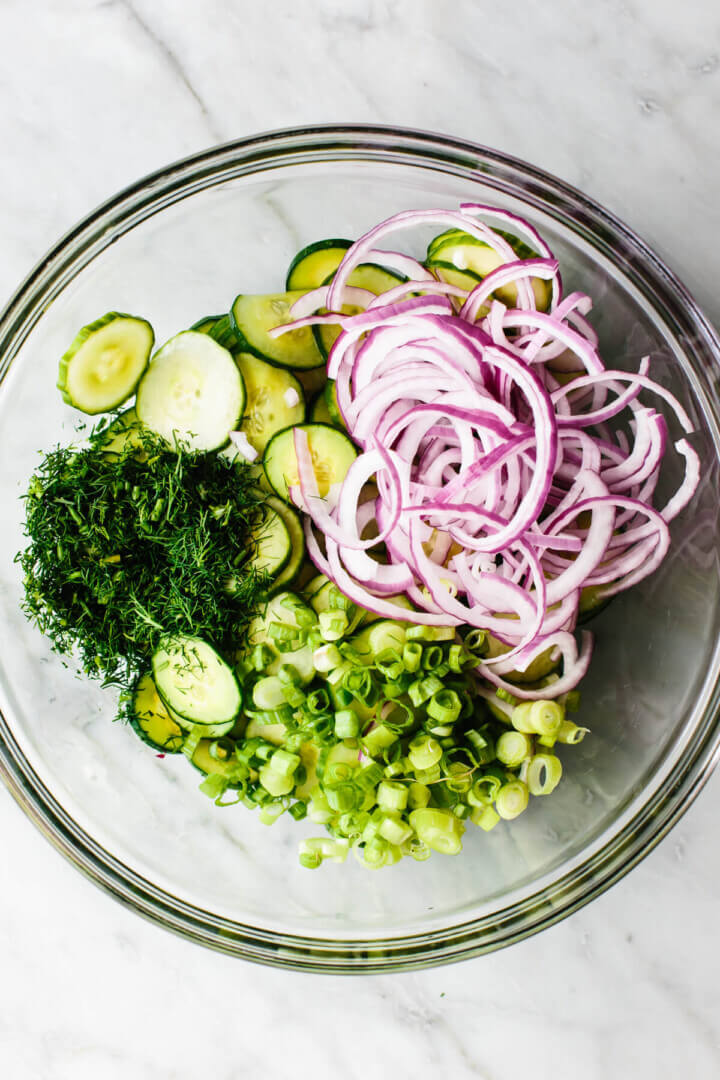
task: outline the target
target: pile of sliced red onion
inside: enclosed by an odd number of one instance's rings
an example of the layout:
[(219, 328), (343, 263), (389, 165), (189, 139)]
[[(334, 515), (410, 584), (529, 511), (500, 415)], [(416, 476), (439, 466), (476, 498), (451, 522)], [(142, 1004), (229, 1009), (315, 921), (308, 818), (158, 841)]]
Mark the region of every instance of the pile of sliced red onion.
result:
[[(351, 600), (382, 615), (425, 624), (464, 624), (489, 630), (509, 651), (481, 665), (482, 676), (523, 700), (557, 696), (575, 687), (588, 668), (592, 636), (583, 632), (580, 651), (574, 636), (581, 590), (594, 585), (608, 598), (654, 572), (669, 549), (668, 523), (690, 500), (699, 480), (699, 457), (683, 437), (673, 445), (685, 464), (684, 482), (662, 508), (651, 505), (669, 435), (665, 418), (639, 398), (642, 390), (663, 399), (685, 435), (692, 431), (691, 421), (677, 399), (648, 377), (649, 360), (645, 358), (636, 374), (606, 368), (598, 352), (597, 337), (586, 318), (592, 299), (576, 291), (564, 297), (558, 263), (541, 237), (525, 220), (492, 207), (467, 204), (458, 211), (424, 211), (399, 213), (367, 233), (348, 250), (332, 283), (299, 299), (293, 311), (297, 325), (330, 321), (343, 327), (328, 360), (328, 376), (336, 380), (338, 403), (351, 437), (362, 450), (338, 491), (319, 497), (304, 431), (294, 432), (300, 484), (290, 494), (309, 516), (306, 527), (310, 557)], [(491, 246), (507, 261), (469, 292), (440, 281), (413, 257), (377, 248), (392, 232), (425, 225), (457, 227)], [(505, 681), (503, 675), (527, 668), (534, 658), (552, 646), (562, 654), (562, 676), (552, 687), (535, 690)], [(355, 266), (371, 261), (408, 275), (409, 281), (378, 297), (346, 284)], [(538, 258), (521, 260), (486, 220), (511, 231), (540, 254)], [(547, 314), (536, 310), (531, 278), (548, 279), (552, 296)], [(516, 285), (518, 307), (509, 309), (492, 295), (508, 282)], [(409, 617), (386, 598), (404, 592), (418, 610)], [(366, 308), (356, 316), (337, 315), (346, 303)], [(567, 381), (560, 372), (580, 372)]]

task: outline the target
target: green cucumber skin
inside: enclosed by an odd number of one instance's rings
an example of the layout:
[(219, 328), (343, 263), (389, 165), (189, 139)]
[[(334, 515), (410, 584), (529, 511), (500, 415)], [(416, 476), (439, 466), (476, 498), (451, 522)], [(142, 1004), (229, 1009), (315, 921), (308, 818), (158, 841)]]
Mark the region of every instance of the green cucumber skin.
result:
[[(280, 488), (270, 475), (276, 472), (273, 462), (273, 455), (278, 453), (278, 441), (287, 437), (296, 427), (305, 430), (310, 437), (313, 432), (327, 432), (332, 433), (332, 441), (337, 443), (337, 448), (349, 448), (353, 454), (353, 461), (357, 454), (357, 450), (348, 435), (333, 425), (321, 423), (295, 425), (278, 432), (267, 444), (263, 458), (263, 466), (268, 482), (275, 493), (284, 503), (290, 503), (282, 488), (286, 487), (284, 478)], [(294, 446), (291, 438), (289, 446)], [(281, 472), (283, 478), (287, 475)]]
[[(269, 355), (249, 339), (242, 324), (238, 320), (236, 309), (240, 301), (248, 297), (253, 298), (252, 294), (240, 294), (236, 297), (230, 312), (230, 319), (233, 331), (237, 339), (239, 350), (250, 354), (275, 367), (288, 369), (298, 376), (301, 372), (314, 371), (324, 366), (325, 360), (315, 344), (316, 356), (310, 357), (313, 362), (299, 365)], [(265, 299), (263, 295), (257, 299)]]
[(224, 316), (222, 315), (216, 315), (212, 316), (207, 316), (200, 319), (189, 327), (190, 330), (197, 332), (209, 334), (213, 328)]
[(281, 569), (275, 579), (271, 588), (272, 593), (285, 588), (296, 580), (302, 568), (306, 553), (306, 548), (304, 532), (299, 515), (277, 496), (269, 496), (267, 501), (271, 508), (282, 517), (290, 537), (291, 549), (287, 563)]
[(165, 679), (161, 677), (162, 673), (157, 671), (156, 660), (158, 654), (165, 651), (164, 647), (158, 650), (153, 656), (151, 662), (153, 677), (158, 695), (173, 718), (181, 725), (196, 726), (205, 728), (209, 731), (218, 731), (223, 728), (227, 731), (231, 729), (242, 709), (243, 703), (243, 696), (241, 688), (232, 669), (216, 650), (200, 639), (184, 636), (176, 640), (183, 642), (183, 647), (192, 645), (196, 643), (211, 652), (231, 674), (237, 699), (237, 706), (233, 714), (222, 720), (204, 721), (189, 715), (178, 708), (178, 702), (173, 703), (168, 692), (168, 688), (163, 685)]
[[(286, 291), (292, 291), (299, 286), (293, 284), (293, 279), (302, 263), (306, 261), (308, 257), (316, 252), (335, 249), (345, 252), (352, 246), (353, 241), (339, 238), (332, 238), (314, 242), (301, 249), (292, 260), (288, 268), (285, 285)], [(323, 281), (317, 281), (316, 286), (322, 285)], [(300, 288), (307, 288), (307, 285), (301, 285)]]
[[(88, 415), (96, 415), (116, 409), (135, 394), (137, 388), (146, 370), (155, 342), (155, 335), (152, 325), (144, 318), (127, 313), (115, 311), (110, 311), (103, 316), (84, 326), (78, 332), (69, 347), (59, 360), (57, 386), (65, 403), (84, 412)], [(67, 377), (71, 361), (81, 348), (94, 334), (117, 320), (129, 320), (144, 325), (149, 330), (149, 342), (144, 364), (141, 368), (135, 381), (123, 395), (111, 404), (91, 410), (81, 409), (73, 400), (67, 389)]]

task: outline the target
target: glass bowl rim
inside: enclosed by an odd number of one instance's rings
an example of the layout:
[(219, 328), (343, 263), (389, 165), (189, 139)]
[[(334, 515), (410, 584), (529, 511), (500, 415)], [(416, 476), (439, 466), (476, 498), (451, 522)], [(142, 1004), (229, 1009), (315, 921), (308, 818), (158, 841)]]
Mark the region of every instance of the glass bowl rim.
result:
[[(602, 893), (635, 866), (670, 830), (701, 790), (720, 757), (720, 681), (717, 677), (686, 748), (655, 791), (604, 845), (551, 882), (520, 901), (460, 924), (424, 933), (346, 940), (266, 931), (214, 915), (171, 896), (123, 864), (73, 821), (33, 770), (0, 711), (0, 777), (24, 811), (57, 850), (100, 887), (138, 913), (188, 939), (243, 958), (275, 966), (317, 972), (378, 972), (426, 967), (493, 951), (552, 925)], [(0, 382), (52, 298), (104, 247), (149, 216), (195, 192), (260, 169), (329, 160), (382, 161), (449, 172), (471, 179), (481, 162), (497, 189), (514, 191), (546, 213), (569, 214), (575, 229), (597, 248), (626, 260), (625, 274), (657, 301), (660, 296), (676, 337), (693, 342), (710, 372), (720, 359), (720, 339), (687, 290), (665, 264), (630, 228), (586, 195), (548, 173), (500, 151), (454, 137), (407, 128), (359, 124), (322, 124), (271, 131), (234, 140), (175, 161), (126, 187), (85, 216), (54, 245), (20, 285), (0, 315)], [(720, 425), (717, 397), (709, 387), (707, 393), (716, 427)]]

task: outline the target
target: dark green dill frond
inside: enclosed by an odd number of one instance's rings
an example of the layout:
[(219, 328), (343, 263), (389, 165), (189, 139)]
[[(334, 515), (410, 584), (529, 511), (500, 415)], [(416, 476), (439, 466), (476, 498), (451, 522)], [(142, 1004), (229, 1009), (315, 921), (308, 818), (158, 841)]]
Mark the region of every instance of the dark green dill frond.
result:
[(268, 577), (244, 567), (250, 554), (249, 535), (261, 518), (264, 495), (258, 490), (250, 467), (234, 464), (216, 454), (190, 453), (178, 448), (172, 450), (144, 431), (141, 451), (136, 444), (120, 454), (107, 454), (104, 439), (94, 435), (85, 449), (57, 448), (46, 455), (30, 483), (26, 498), (26, 532), (30, 545), (17, 556), (25, 575), (24, 609), (62, 654), (76, 649), (86, 673), (125, 686), (145, 668), (160, 638), (168, 634), (191, 634), (204, 638), (223, 653), (232, 654), (263, 597)]

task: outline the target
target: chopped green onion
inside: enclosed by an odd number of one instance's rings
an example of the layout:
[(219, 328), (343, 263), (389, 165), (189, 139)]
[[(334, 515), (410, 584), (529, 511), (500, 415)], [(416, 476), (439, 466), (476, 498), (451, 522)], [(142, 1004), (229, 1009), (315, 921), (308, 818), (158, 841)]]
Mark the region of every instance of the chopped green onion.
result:
[(417, 770), (427, 770), (439, 762), (442, 757), (443, 751), (436, 739), (427, 735), (420, 735), (410, 741), (408, 756), (413, 767)]
[(485, 831), (489, 831), (497, 825), (501, 819), (500, 816), (494, 808), (489, 806), (479, 806), (474, 808), (470, 816), (470, 821)]
[(444, 725), (453, 724), (459, 716), (461, 709), (461, 700), (455, 691), (447, 689), (441, 689), (434, 693), (427, 703), (426, 707), (428, 715)]
[(260, 672), (264, 671), (272, 661), (274, 655), (273, 651), (266, 644), (257, 644), (253, 650), (251, 656), (251, 661), (252, 667), (255, 671)]
[(422, 662), (422, 666), (424, 670), (430, 671), (434, 671), (440, 667), (443, 663), (444, 657), (443, 649), (438, 645), (428, 645), (423, 649)]
[(286, 809), (282, 802), (278, 802), (270, 803), (262, 807), (260, 811), (259, 818), (260, 822), (265, 825), (273, 825)]
[(291, 793), (295, 783), (291, 773), (286, 774), (280, 773), (273, 769), (271, 763), (266, 763), (259, 769), (258, 776), (261, 785), (271, 796), (277, 797)]
[(451, 811), (426, 807), (412, 811), (409, 816), (409, 821), (419, 840), (434, 850), (444, 854), (457, 854), (461, 850), (464, 827), (462, 823)]
[(360, 728), (360, 721), (358, 716), (354, 711), (347, 709), (335, 711), (334, 718), (334, 728), (336, 736), (340, 739), (353, 738), (358, 736)]
[(509, 767), (513, 768), (521, 764), (521, 762), (532, 755), (533, 747), (532, 737), (518, 731), (506, 731), (501, 734), (496, 743), (496, 756), (501, 763)]
[(327, 860), (340, 863), (345, 861), (349, 848), (349, 842), (343, 838), (334, 839), (325, 837), (311, 838), (301, 841), (299, 849), (301, 863), (304, 857), (319, 857), (320, 861)]
[(347, 629), (349, 621), (347, 614), (343, 611), (337, 611), (327, 610), (319, 614), (319, 626), (321, 635), (324, 640), (330, 642), (336, 641), (343, 637)]
[(323, 674), (339, 666), (342, 662), (342, 657), (336, 645), (332, 644), (325, 644), (316, 649), (313, 654), (313, 664), (317, 672)]
[(279, 777), (288, 777), (294, 774), (301, 762), (299, 755), (289, 752), (283, 748), (277, 748), (268, 761), (269, 766)]
[(413, 706), (418, 707), (428, 700), (434, 694), (443, 688), (442, 682), (434, 675), (430, 675), (424, 678), (419, 679), (410, 684), (407, 691)]
[(495, 692), (495, 696), (501, 701), (513, 706), (517, 706), (519, 703), (518, 699), (508, 691), (501, 687), (498, 687)]
[(330, 707), (330, 700), (327, 691), (321, 688), (313, 691), (306, 697), (306, 706), (311, 714), (318, 715), (327, 712)]
[(355, 784), (364, 792), (374, 792), (377, 786), (383, 777), (383, 769), (377, 762), (371, 762), (357, 770), (354, 777)]
[(397, 733), (384, 725), (382, 724), (375, 727), (363, 736), (362, 740), (364, 751), (371, 757), (375, 757), (388, 747), (397, 741), (398, 737)]
[(436, 784), (442, 776), (441, 764), (437, 763), (427, 769), (421, 769), (415, 768), (413, 770), (416, 781), (422, 784)]
[(406, 671), (412, 673), (418, 671), (420, 667), (422, 658), (422, 646), (418, 643), (412, 640), (407, 642), (403, 648), (402, 655), (402, 662)]
[(557, 734), (557, 739), (560, 743), (574, 745), (582, 741), (589, 730), (584, 727), (580, 727), (572, 722), (567, 720), (562, 722)]
[(540, 700), (518, 704), (513, 711), (511, 718), (511, 722), (514, 728), (527, 734), (537, 733), (542, 736), (556, 736), (564, 717), (564, 710), (557, 702), (550, 700)]
[(369, 650), (375, 658), (386, 650), (391, 649), (402, 651), (406, 638), (406, 628), (400, 623), (382, 621), (372, 626), (367, 632)]
[(307, 807), (308, 817), (314, 822), (318, 824), (326, 824), (330, 822), (334, 816), (326, 797), (319, 787), (314, 789)]
[(527, 773), (527, 785), (531, 794), (535, 796), (548, 795), (555, 789), (562, 776), (562, 764), (556, 756), (549, 754), (536, 754), (530, 761)]
[(465, 647), (468, 651), (481, 657), (484, 656), (487, 650), (487, 631), (477, 628), (472, 630), (465, 636), (464, 643)]
[(253, 702), (259, 709), (270, 710), (278, 708), (285, 703), (285, 696), (283, 690), (283, 685), (278, 676), (265, 676), (256, 682), (252, 692)]
[(434, 627), (423, 625), (409, 625), (406, 631), (406, 639), (409, 641), (438, 642), (451, 641), (455, 639), (455, 627)]
[(495, 802), (495, 808), (498, 814), (505, 820), (509, 820), (518, 816), (526, 809), (529, 799), (529, 793), (527, 785), (521, 781), (515, 780), (503, 785), (497, 795)]
[(353, 783), (347, 782), (342, 782), (331, 787), (325, 786), (324, 791), (330, 809), (337, 813), (344, 813), (358, 808), (362, 798), (362, 793)]
[(288, 812), (293, 819), (297, 821), (303, 820), (307, 815), (307, 806), (306, 802), (302, 800), (298, 800), (290, 806)]
[(413, 828), (402, 819), (399, 814), (390, 812), (385, 814), (382, 819), (379, 829), (379, 835), (390, 843), (399, 846), (413, 835)]
[(409, 785), (408, 792), (407, 805), (411, 810), (423, 808), (427, 806), (430, 800), (431, 794), (430, 788), (424, 784), (417, 782), (413, 782)]
[(501, 788), (503, 782), (497, 777), (493, 775), (483, 775), (474, 780), (470, 790), (467, 794), (467, 802), (471, 805), (477, 807), (482, 807), (492, 804)]
[(401, 811), (405, 809), (408, 803), (408, 790), (405, 785), (395, 782), (384, 780), (378, 785), (376, 796), (378, 806), (382, 809), (390, 811)]

